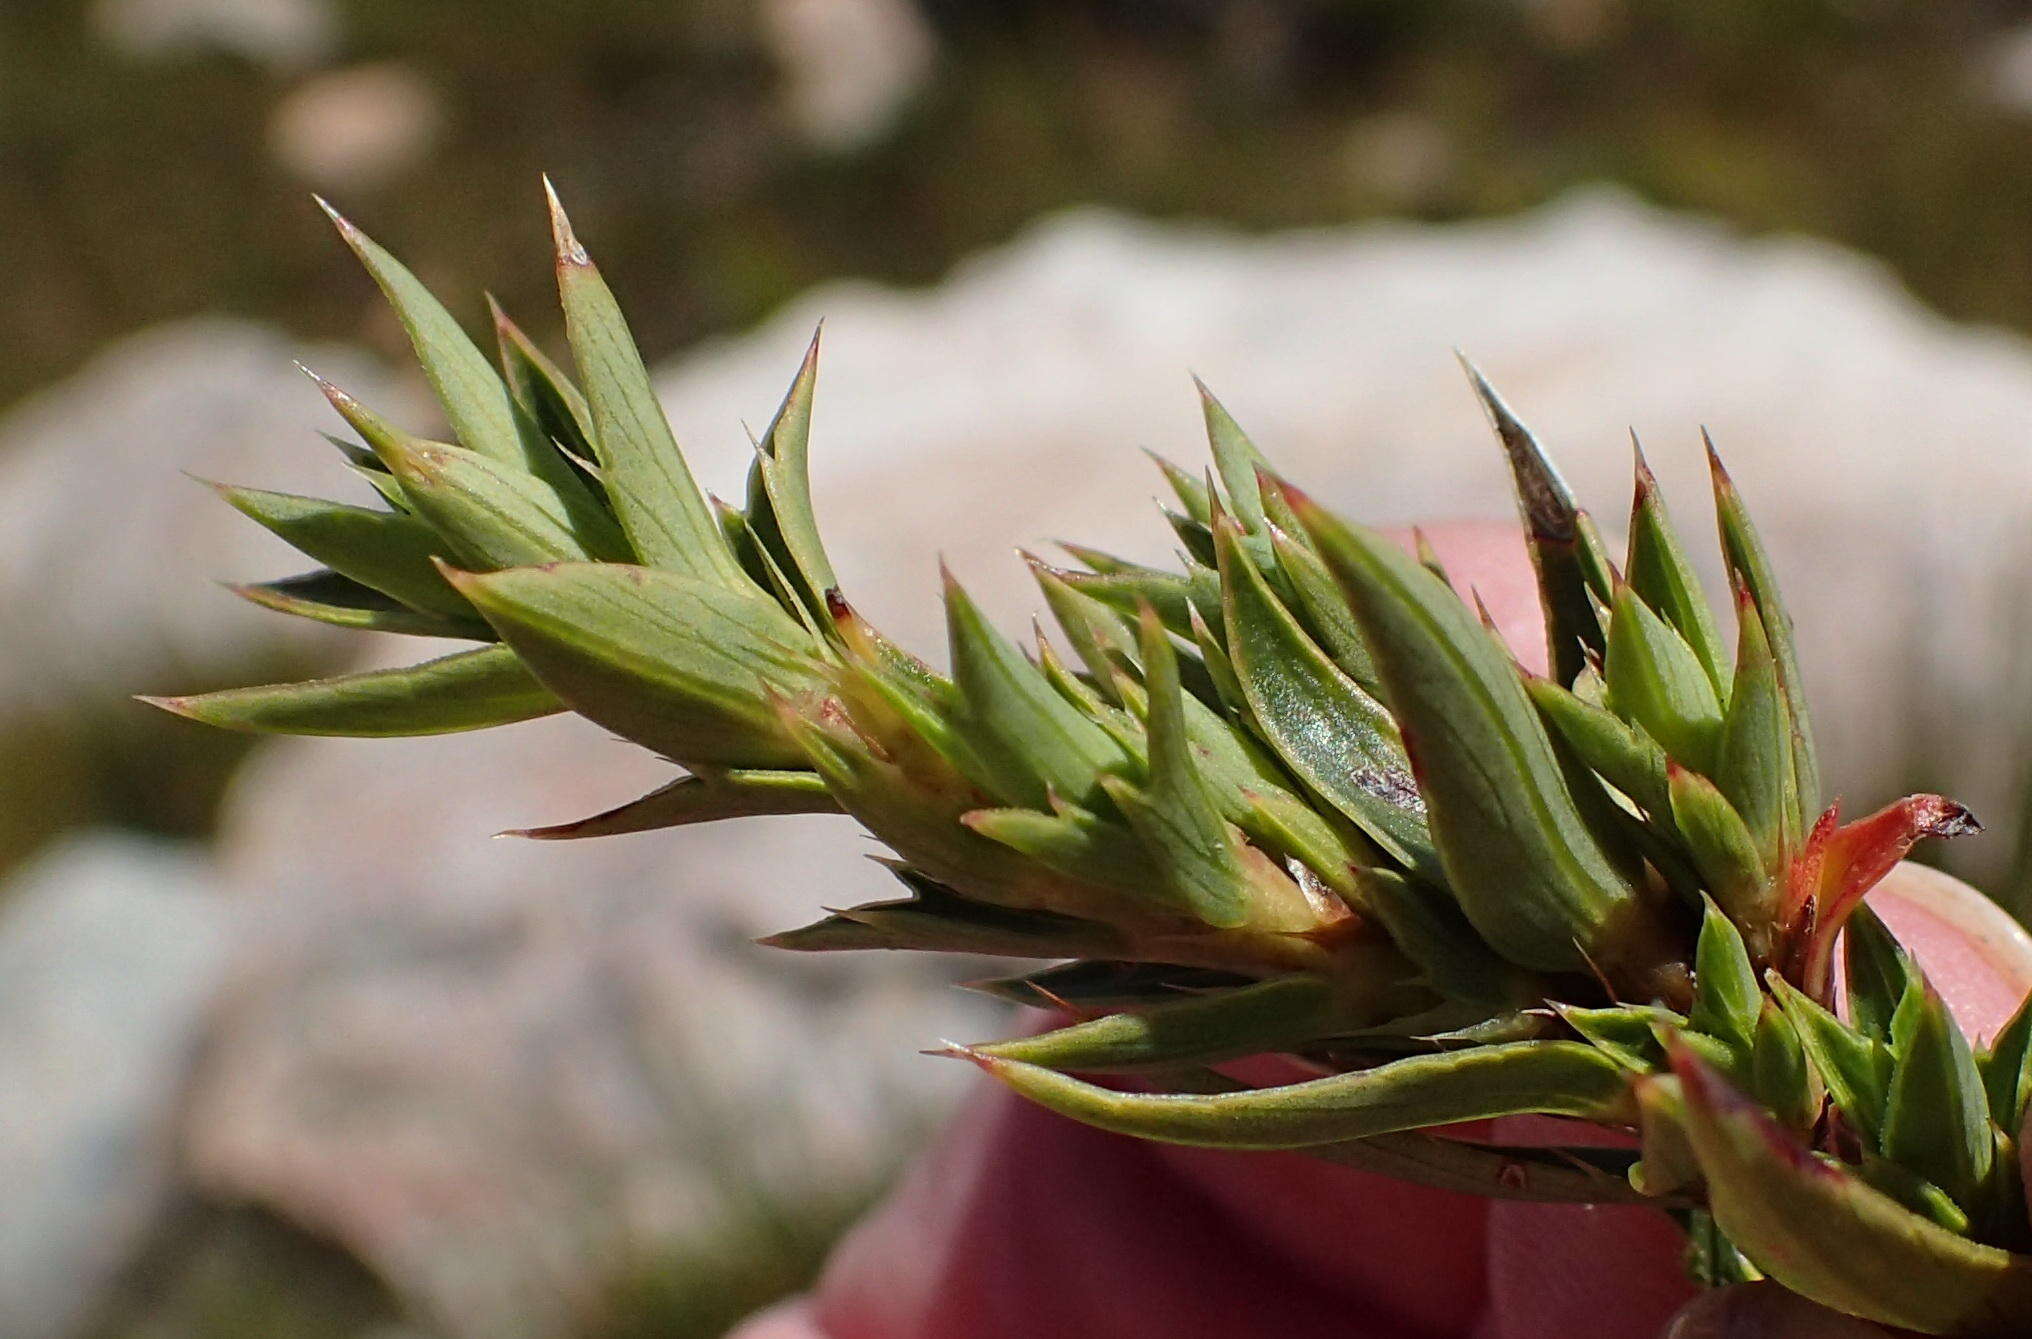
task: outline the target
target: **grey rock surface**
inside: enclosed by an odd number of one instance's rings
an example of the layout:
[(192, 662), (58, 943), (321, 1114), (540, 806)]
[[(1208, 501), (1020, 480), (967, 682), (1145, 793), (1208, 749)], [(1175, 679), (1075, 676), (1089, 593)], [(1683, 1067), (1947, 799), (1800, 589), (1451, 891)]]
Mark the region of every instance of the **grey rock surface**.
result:
[(110, 346), (76, 375), (23, 401), (0, 417), (0, 720), (23, 711), (59, 712), (190, 679), (210, 678), (262, 662), (340, 652), (345, 642), (330, 629), (261, 611), (219, 589), (217, 583), (285, 575), (315, 567), (186, 476), (361, 500), (372, 495), (312, 433), (335, 424), (321, 400), (292, 363), (301, 358), (366, 395), (386, 395), (387, 379), (356, 353), (306, 347), (265, 326), (226, 318), (201, 318), (156, 328)]
[(186, 852), (138, 839), (88, 834), (50, 852), (16, 875), (0, 914), (0, 1185), (5, 1187), (6, 1211), (0, 1214), (0, 1333), (12, 1339), (56, 1339), (72, 1332), (145, 1237), (174, 1180), (176, 1124), (186, 1075), (227, 958), (229, 927), (204, 861)]

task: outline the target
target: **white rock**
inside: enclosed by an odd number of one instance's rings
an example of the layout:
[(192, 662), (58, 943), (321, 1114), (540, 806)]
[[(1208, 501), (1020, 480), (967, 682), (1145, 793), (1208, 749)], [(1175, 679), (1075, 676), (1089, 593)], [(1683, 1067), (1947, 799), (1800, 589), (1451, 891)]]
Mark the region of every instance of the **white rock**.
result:
[(295, 175), (327, 192), (367, 192), (416, 165), (431, 150), (443, 127), (444, 111), (438, 91), (422, 74), (401, 62), (383, 61), (322, 73), (303, 82), (279, 101), (271, 114), (268, 142), (278, 161)]
[(174, 1130), (187, 1067), (197, 1047), (205, 1011), (219, 984), (230, 930), (203, 861), (179, 849), (131, 838), (93, 834), (48, 853), (0, 889), (0, 1185), (5, 1185), (6, 1211), (0, 1214), (0, 1331), (14, 1339), (52, 1339), (75, 1332), (97, 1296), (140, 1245), (165, 1202), (175, 1160)]
[(216, 48), (235, 52), (274, 68), (292, 69), (313, 63), (330, 49), (337, 33), (328, 0), (98, 0), (93, 16), (98, 31), (113, 45), (137, 55), (155, 57), (195, 48)]
[(342, 634), (247, 605), (215, 585), (292, 574), (314, 566), (186, 476), (361, 500), (372, 494), (313, 433), (336, 425), (328, 409), (291, 362), (304, 358), (331, 377), (379, 396), (386, 380), (351, 352), (312, 348), (261, 325), (209, 317), (160, 327), (112, 345), (78, 374), (24, 401), (0, 417), (0, 717), (27, 708), (103, 707), (118, 696), (226, 674), (247, 666), (346, 649)]
[(764, 0), (758, 7), (763, 33), (784, 75), (783, 99), (788, 116), (807, 142), (827, 150), (848, 150), (870, 143), (890, 128), (928, 78), (936, 52), (935, 41), (922, 15), (909, 0)]

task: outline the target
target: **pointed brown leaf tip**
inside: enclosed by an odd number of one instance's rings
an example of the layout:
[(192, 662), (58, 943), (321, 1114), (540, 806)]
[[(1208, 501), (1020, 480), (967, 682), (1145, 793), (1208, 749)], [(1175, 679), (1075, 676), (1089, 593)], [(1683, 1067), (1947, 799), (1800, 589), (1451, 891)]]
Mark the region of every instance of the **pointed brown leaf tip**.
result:
[(497, 332), (513, 337), (520, 337), (522, 333), (519, 327), (508, 315), (493, 293), (488, 292), (484, 294), (492, 322)]
[(1630, 434), (1633, 453), (1635, 486), (1635, 501), (1633, 505), (1633, 512), (1641, 507), (1657, 490), (1657, 483), (1635, 430), (1631, 428)]
[(1701, 435), (1715, 489), (1718, 493), (1733, 494), (1735, 490), (1732, 479), (1723, 463), (1715, 443), (1708, 429), (1704, 425), (1701, 429)]
[(1484, 600), (1478, 588), (1470, 587), (1473, 601), (1480, 620), (1485, 629), (1501, 638), (1501, 631), (1493, 614)]
[(546, 173), (542, 180), (550, 216), (557, 263), (561, 267), (586, 267), (591, 265), (589, 257), (577, 238), (554, 185)]
[(1456, 355), (1508, 456), (1523, 518), (1534, 539), (1568, 544), (1575, 539), (1577, 520), (1573, 500), (1560, 476), (1527, 428), (1478, 369), (1457, 349)]

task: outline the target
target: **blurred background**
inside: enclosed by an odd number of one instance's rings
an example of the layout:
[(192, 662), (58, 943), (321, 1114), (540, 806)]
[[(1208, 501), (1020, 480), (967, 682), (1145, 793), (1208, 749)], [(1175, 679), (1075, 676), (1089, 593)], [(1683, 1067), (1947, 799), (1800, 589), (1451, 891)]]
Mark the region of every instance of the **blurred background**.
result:
[(655, 763), (568, 721), (435, 741), (249, 741), (203, 731), (127, 700), (391, 659), (408, 651), (251, 610), (212, 583), (283, 576), (291, 558), (184, 475), (351, 496), (295, 357), (428, 430), (431, 416), (394, 322), (308, 198), (324, 192), (479, 327), (485, 291), (557, 350), (538, 173), (551, 173), (633, 321), (705, 482), (730, 490), (818, 318), (828, 321), (815, 433), (817, 499), (854, 601), (910, 643), (935, 651), (934, 558), (941, 552), (1006, 620), (1033, 612), (1012, 548), (1066, 537), (1162, 559), (1146, 446), (1199, 468), (1192, 368), (1293, 474), (1364, 520), (1507, 513), (1503, 472), (1449, 351), (1465, 348), (1561, 455), (1582, 498), (1616, 528), (1634, 426), (1689, 529), (1706, 528), (1697, 428), (1711, 426), (1768, 534), (1797, 615), (1829, 766), (1853, 812), (1916, 788), (1951, 787), (1991, 830), (1942, 857), (2018, 911), (2029, 905), (2032, 609), (2032, 13), (2019, 4), (1713, 0), (1003, 0), (15, 0), (0, 13), (0, 739), (0, 1333), (15, 1339), (704, 1339), (808, 1280), (827, 1247), (965, 1088), (918, 1047), (1000, 1025), (967, 964), (797, 961), (748, 940), (884, 891), (864, 840), (831, 818), (538, 846), (488, 834), (588, 814), (662, 782)]

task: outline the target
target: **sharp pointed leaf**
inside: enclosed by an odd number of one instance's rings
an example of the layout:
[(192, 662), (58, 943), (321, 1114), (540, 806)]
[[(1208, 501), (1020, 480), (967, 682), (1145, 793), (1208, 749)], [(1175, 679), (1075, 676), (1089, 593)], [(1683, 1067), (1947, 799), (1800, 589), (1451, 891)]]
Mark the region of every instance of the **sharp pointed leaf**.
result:
[(1745, 948), (1743, 937), (1717, 904), (1710, 898), (1705, 904), (1701, 931), (1697, 943), (1694, 1005), (1689, 1016), (1689, 1026), (1748, 1052), (1759, 1024), (1763, 995), (1756, 971)]
[(1610, 706), (1617, 714), (1637, 724), (1660, 743), (1671, 758), (1705, 776), (1713, 773), (1722, 725), (1721, 706), (1705, 670), (1685, 640), (1644, 603), (1627, 584), (1618, 589), (1613, 604), (1604, 669)]
[(1804, 683), (1795, 652), (1792, 622), (1785, 609), (1765, 551), (1740, 496), (1721, 463), (1712, 441), (1704, 433), (1713, 481), (1717, 517), (1724, 558), (1735, 582), (1747, 591), (1756, 606), (1776, 664), (1793, 733), (1793, 759), (1800, 830), (1810, 827), (1821, 806), (1818, 764), (1804, 697)]
[(1723, 719), (1714, 782), (1746, 824), (1767, 869), (1777, 870), (1788, 849), (1798, 843), (1791, 724), (1770, 646), (1754, 604), (1745, 598), (1738, 601), (1738, 651), (1732, 689)]
[(557, 274), (569, 339), (587, 395), (595, 449), (609, 499), (634, 550), (645, 564), (737, 589), (747, 584), (696, 484), (655, 395), (640, 354), (613, 294), (578, 242), (553, 193), (551, 197), (553, 229), (557, 246)]
[(1395, 724), (1386, 710), (1344, 675), (1308, 636), (1280, 602), (1255, 564), (1240, 550), (1237, 530), (1224, 524), (1220, 554), (1227, 646), (1238, 682), (1265, 736), (1290, 768), (1401, 863), (1436, 881), (1441, 875), (1423, 819), (1422, 806)]
[(817, 691), (822, 684), (802, 631), (775, 603), (665, 571), (614, 564), (560, 564), (455, 577), (461, 590), (548, 686), (582, 715), (679, 762), (761, 767), (803, 765), (802, 751), (787, 738), (768, 697)]
[(277, 581), (228, 587), (237, 595), (262, 607), (333, 626), (398, 634), (494, 641), (492, 630), (476, 618), (463, 622), (417, 611), (380, 592), (328, 569)]
[(1328, 1034), (1345, 1011), (1331, 984), (1313, 975), (1295, 975), (1158, 1005), (1134, 1013), (1119, 1013), (1024, 1038), (974, 1048), (979, 1054), (1063, 1071), (1120, 1072), (1156, 1066), (1209, 1063), (1288, 1049)]
[(1403, 729), (1448, 885), (1484, 938), (1515, 963), (1543, 970), (1581, 970), (1590, 954), (1603, 961), (1652, 958), (1655, 952), (1634, 887), (1576, 808), (1554, 749), (1509, 659), (1455, 596), (1416, 561), (1379, 536), (1345, 526), (1305, 500), (1294, 503), (1353, 606), (1374, 652), (1391, 707)]
[(1463, 366), (1507, 454), (1545, 613), (1551, 666), (1557, 683), (1570, 686), (1585, 664), (1584, 649), (1600, 654), (1604, 647), (1602, 630), (1589, 597), (1589, 568), (1606, 569), (1607, 563), (1591, 530), (1581, 524), (1582, 514), (1546, 452), (1480, 373), (1463, 359)]
[(401, 321), (460, 446), (533, 475), (557, 490), (581, 488), (571, 468), (534, 423), (522, 414), (484, 354), (437, 299), (396, 258), (327, 206), (327, 211), (341, 235), (379, 285)]
[(1162, 1142), (1240, 1149), (1300, 1148), (1437, 1125), (1516, 1114), (1570, 1115), (1598, 1119), (1622, 1110), (1628, 1099), (1622, 1069), (1590, 1046), (1566, 1042), (1522, 1042), (1406, 1058), (1370, 1069), (1282, 1087), (1227, 1094), (1144, 1095), (1113, 1092), (1040, 1067), (974, 1053), (968, 1056), (1021, 1095), (1068, 1116), (1106, 1130)]
[(1759, 1267), (1788, 1288), (1842, 1312), (1931, 1334), (2002, 1336), (2018, 1332), (2024, 1316), (2032, 1313), (2032, 1261), (1961, 1238), (1916, 1215), (1833, 1164), (1810, 1154), (1755, 1105), (1684, 1049), (1673, 1056), (1685, 1097), (1689, 1135), (1707, 1178), (1712, 1211), (1721, 1228)]
[(1060, 697), (1038, 669), (990, 625), (959, 585), (948, 577), (945, 590), (953, 679), (957, 692), (950, 720), (969, 740), (988, 771), (972, 779), (1007, 802), (1047, 810), (1052, 793), (1089, 808), (1099, 800), (1099, 778), (1104, 771), (1121, 766), (1125, 755), (1107, 732)]
[(1636, 496), (1632, 511), (1626, 578), (1636, 594), (1686, 641), (1707, 673), (1716, 698), (1727, 701), (1730, 690), (1729, 666), (1710, 606), (1668, 516), (1662, 496), (1640, 449), (1636, 454)]
[(542, 840), (563, 840), (630, 834), (736, 817), (840, 812), (820, 778), (812, 772), (731, 769), (684, 776), (638, 799), (584, 819), (503, 834)]
[(490, 646), (399, 669), (376, 670), (305, 682), (236, 689), (199, 695), (142, 699), (177, 714), (215, 726), (262, 733), (368, 737), (432, 735), (485, 728), (557, 713), (563, 705), (531, 676), (509, 647)]
[(467, 622), (478, 616), (469, 603), (442, 578), (431, 560), (447, 550), (446, 542), (425, 522), (412, 516), (287, 494), (225, 485), (212, 485), (223, 499), (313, 559), (418, 611)]
[(1938, 994), (1929, 989), (1921, 994), (1922, 1004), (1912, 1034), (1897, 1056), (1885, 1116), (1882, 1144), (1886, 1156), (1938, 1185), (1964, 1207), (1974, 1204), (1978, 1189), (1989, 1177), (1993, 1153), (1987, 1097), (1969, 1045)]

